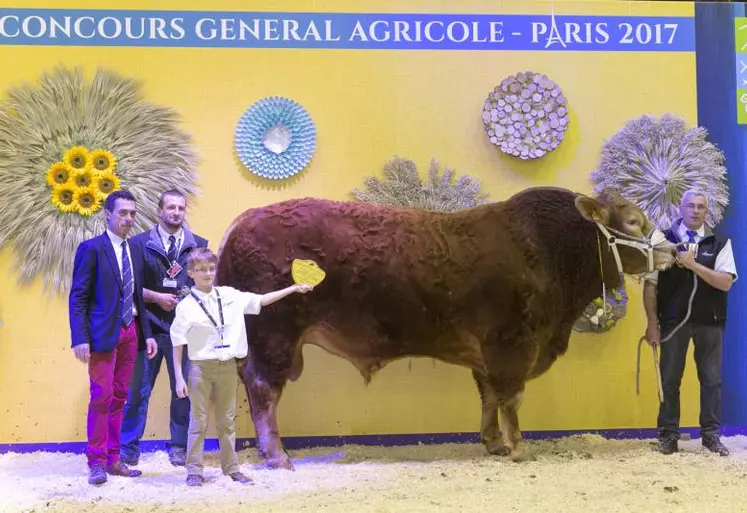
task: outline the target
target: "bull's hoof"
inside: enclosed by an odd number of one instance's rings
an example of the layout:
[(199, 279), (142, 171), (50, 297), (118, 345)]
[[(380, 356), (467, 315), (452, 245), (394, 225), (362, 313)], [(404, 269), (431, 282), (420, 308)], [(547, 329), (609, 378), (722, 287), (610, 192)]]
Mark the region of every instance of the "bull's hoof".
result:
[(528, 451), (515, 451), (511, 453), (511, 460), (516, 463), (529, 462), (536, 461), (536, 457), (532, 452)]
[(265, 462), (265, 466), (269, 469), (274, 470), (281, 469), (293, 471), (295, 470), (294, 466), (289, 458), (286, 456), (281, 458), (267, 459)]
[(508, 456), (510, 453), (510, 449), (502, 442), (495, 441), (491, 442), (485, 443), (486, 450), (490, 455), (499, 456)]

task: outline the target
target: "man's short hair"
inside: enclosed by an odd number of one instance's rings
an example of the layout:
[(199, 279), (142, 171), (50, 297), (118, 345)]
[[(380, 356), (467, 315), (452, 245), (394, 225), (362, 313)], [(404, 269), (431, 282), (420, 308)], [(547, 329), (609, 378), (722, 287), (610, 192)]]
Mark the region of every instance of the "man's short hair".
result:
[(114, 212), (115, 204), (117, 199), (123, 199), (131, 201), (136, 202), (136, 200), (133, 194), (127, 190), (122, 189), (111, 192), (106, 198), (104, 204), (104, 209), (110, 212)]
[(187, 259), (187, 268), (190, 270), (196, 267), (197, 265), (206, 263), (210, 264), (211, 263), (215, 264), (217, 261), (217, 256), (208, 248), (204, 247), (200, 247), (192, 250), (190, 252)]
[(685, 201), (688, 196), (695, 196), (702, 197), (705, 201), (707, 209), (709, 202), (708, 196), (702, 191), (698, 189), (687, 189), (683, 194), (681, 198), (680, 204), (684, 204)]
[(158, 206), (159, 210), (163, 208), (165, 198), (168, 196), (179, 197), (184, 198), (186, 203), (186, 196), (181, 191), (174, 189), (170, 189), (162, 192), (159, 198)]

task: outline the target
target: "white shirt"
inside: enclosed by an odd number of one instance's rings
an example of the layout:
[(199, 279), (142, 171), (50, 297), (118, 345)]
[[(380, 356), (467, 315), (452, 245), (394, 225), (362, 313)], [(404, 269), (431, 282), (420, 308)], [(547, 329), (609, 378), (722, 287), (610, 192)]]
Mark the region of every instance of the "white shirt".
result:
[(187, 345), (189, 360), (217, 360), (224, 361), (234, 358), (242, 358), (248, 355), (248, 346), (244, 316), (246, 314), (256, 315), (260, 313), (262, 295), (240, 291), (232, 287), (221, 286), (212, 288), (211, 293), (204, 293), (193, 287), (192, 291), (201, 301), (219, 327), (221, 322), (216, 289), (220, 295), (224, 321), (224, 334), (222, 340), (218, 331), (195, 299), (190, 295), (181, 300), (176, 308), (175, 318), (170, 329), (171, 340), (173, 346)]
[[(120, 278), (123, 278), (122, 271), (122, 246), (123, 239), (108, 229), (107, 228), (106, 232), (112, 244), (119, 268)], [(130, 264), (130, 268), (133, 275), (133, 288), (135, 285), (135, 280), (134, 269), (132, 265), (132, 258), (129, 243), (126, 245), (128, 258)], [(137, 316), (137, 311), (134, 299), (134, 289), (133, 291), (133, 316)]]
[(183, 229), (181, 227), (175, 234), (171, 234), (162, 229), (161, 225), (157, 224), (157, 230), (159, 235), (162, 241), (164, 250), (168, 255), (169, 245), (170, 247), (169, 237), (173, 235), (175, 238), (175, 242), (176, 254), (178, 255), (181, 247), (183, 243), (184, 233)]
[[(737, 281), (738, 277), (732, 249), (731, 239), (729, 239), (716, 257), (714, 268), (715, 271), (729, 273), (733, 275), (733, 281)], [(688, 229), (683, 222), (679, 222), (677, 233), (680, 241), (686, 242), (690, 239), (687, 233)], [(694, 238), (696, 244), (700, 242), (705, 236), (705, 227), (701, 226), (696, 232)], [(654, 283), (658, 283), (658, 270), (646, 275), (645, 279)]]

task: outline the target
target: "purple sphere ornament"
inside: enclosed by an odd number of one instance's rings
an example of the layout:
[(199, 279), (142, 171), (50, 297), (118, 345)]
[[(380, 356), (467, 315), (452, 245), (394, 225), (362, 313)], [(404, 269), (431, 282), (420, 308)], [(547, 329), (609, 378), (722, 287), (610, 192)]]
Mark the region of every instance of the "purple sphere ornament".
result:
[[(483, 107), (482, 118), (485, 130), (492, 144), (496, 145), (504, 153), (526, 160), (540, 158), (556, 148), (564, 138), (564, 132), (568, 129), (569, 117), (567, 101), (558, 85), (544, 75), (527, 71), (505, 78), (488, 96)], [(511, 121), (511, 128), (507, 130), (500, 126), (506, 124), (505, 118)]]

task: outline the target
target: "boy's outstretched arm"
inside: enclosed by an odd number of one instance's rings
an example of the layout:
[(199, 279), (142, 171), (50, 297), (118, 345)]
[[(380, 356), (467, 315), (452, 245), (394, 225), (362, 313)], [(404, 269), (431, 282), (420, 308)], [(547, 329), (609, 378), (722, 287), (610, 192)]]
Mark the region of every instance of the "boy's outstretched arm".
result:
[(312, 289), (311, 285), (297, 284), (283, 289), (268, 293), (262, 295), (261, 305), (265, 306), (275, 302), (293, 293), (305, 293), (311, 291)]

